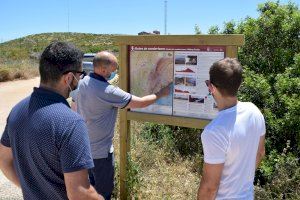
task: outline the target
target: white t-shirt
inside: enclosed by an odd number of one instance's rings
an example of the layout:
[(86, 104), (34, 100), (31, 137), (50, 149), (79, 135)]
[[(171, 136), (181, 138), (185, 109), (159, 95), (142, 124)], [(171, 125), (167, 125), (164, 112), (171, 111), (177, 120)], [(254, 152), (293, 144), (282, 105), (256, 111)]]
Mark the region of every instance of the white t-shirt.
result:
[(204, 162), (210, 164), (219, 164), (224, 163), (224, 166), (216, 199), (254, 199), (254, 188), (253, 184), (255, 172), (256, 158), (260, 137), (265, 134), (265, 120), (259, 109), (253, 104), (249, 102), (239, 102), (236, 106), (220, 111), (218, 115), (204, 130), (201, 137), (204, 153)]

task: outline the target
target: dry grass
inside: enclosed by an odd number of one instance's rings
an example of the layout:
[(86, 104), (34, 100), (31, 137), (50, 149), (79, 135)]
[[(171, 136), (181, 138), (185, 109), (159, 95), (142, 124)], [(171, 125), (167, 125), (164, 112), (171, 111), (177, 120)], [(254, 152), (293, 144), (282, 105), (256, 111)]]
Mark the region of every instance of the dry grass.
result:
[[(202, 158), (195, 157), (192, 159), (183, 159), (180, 155), (176, 154), (171, 156), (168, 152), (156, 145), (144, 139), (140, 134), (144, 125), (142, 122), (137, 122), (131, 121), (131, 161), (138, 171), (137, 177), (135, 177), (138, 181), (131, 185), (130, 186), (132, 190), (131, 197), (133, 199), (196, 199), (196, 195), (199, 184), (199, 170), (194, 169), (201, 166)], [(116, 177), (115, 198), (119, 199), (119, 161), (120, 156), (119, 135), (119, 117), (118, 117), (115, 129), (114, 145), (115, 149), (116, 169)], [(112, 84), (118, 85), (118, 78), (112, 81)]]
[[(137, 179), (139, 180), (135, 185), (131, 186), (135, 193), (131, 195), (133, 199), (196, 199), (196, 195), (200, 179), (197, 172), (194, 169), (195, 165), (194, 164), (195, 160), (183, 159), (178, 155), (171, 159), (169, 153), (155, 145), (150, 143), (143, 138), (140, 134), (143, 124), (138, 122), (131, 122), (131, 154), (132, 162), (137, 166), (138, 172)], [(116, 127), (114, 144), (115, 146), (115, 151), (117, 166), (119, 166), (119, 128), (117, 123)], [(120, 188), (116, 188), (116, 192), (117, 194)], [(117, 178), (119, 172), (117, 168)]]
[(38, 67), (38, 63), (36, 61), (30, 60), (23, 60), (23, 61), (3, 62), (0, 63), (0, 82), (9, 81), (11, 81), (17, 79), (27, 79), (35, 77), (39, 75)]

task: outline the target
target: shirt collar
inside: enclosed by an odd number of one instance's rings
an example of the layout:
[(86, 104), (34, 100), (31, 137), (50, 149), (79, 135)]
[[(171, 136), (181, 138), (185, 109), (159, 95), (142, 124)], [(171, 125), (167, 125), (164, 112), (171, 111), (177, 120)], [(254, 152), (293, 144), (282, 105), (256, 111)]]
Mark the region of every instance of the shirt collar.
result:
[(94, 73), (91, 72), (89, 75), (90, 77), (98, 80), (103, 82), (107, 82), (107, 80), (102, 76), (98, 74)]
[(63, 103), (69, 107), (70, 107), (68, 103), (65, 98), (61, 95), (51, 90), (41, 87), (37, 88), (38, 87), (34, 87), (33, 96), (41, 97), (47, 99), (51, 100), (58, 103)]

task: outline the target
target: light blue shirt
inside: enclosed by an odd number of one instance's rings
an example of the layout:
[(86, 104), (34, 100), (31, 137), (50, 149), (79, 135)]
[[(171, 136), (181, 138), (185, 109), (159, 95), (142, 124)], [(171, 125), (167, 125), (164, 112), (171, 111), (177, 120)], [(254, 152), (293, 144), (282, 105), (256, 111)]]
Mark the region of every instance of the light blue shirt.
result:
[(118, 108), (125, 108), (130, 101), (132, 96), (128, 93), (122, 90), (118, 87), (111, 85), (101, 76), (94, 73), (92, 73), (80, 81), (77, 94), (75, 98), (77, 105), (77, 109), (78, 113), (82, 115), (87, 125), (93, 159), (98, 159), (107, 157), (112, 148), (112, 144), (114, 133), (114, 129), (117, 116)]

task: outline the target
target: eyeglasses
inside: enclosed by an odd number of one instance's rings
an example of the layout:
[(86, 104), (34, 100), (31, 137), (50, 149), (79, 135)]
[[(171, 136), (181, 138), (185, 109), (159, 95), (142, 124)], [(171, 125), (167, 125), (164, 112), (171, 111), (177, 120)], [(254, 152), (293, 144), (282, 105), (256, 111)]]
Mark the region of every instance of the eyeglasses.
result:
[(210, 87), (211, 83), (211, 81), (209, 80), (205, 80), (205, 83), (207, 87)]
[(207, 87), (211, 87), (209, 86), (213, 85), (216, 87), (218, 87), (210, 80), (205, 80), (205, 83)]
[(64, 75), (70, 72), (75, 73), (81, 74), (80, 75), (80, 79), (82, 79), (86, 76), (86, 72), (84, 71), (83, 71), (70, 70), (63, 72), (63, 76)]

